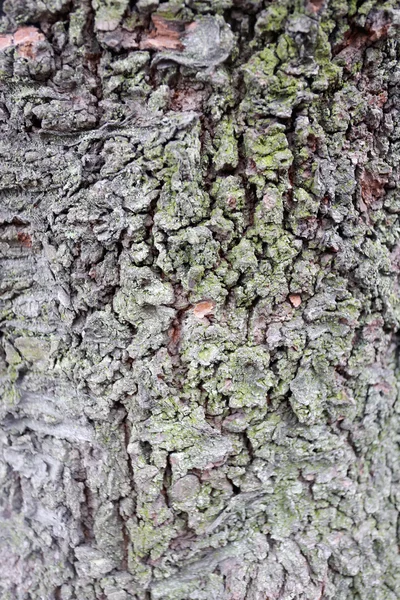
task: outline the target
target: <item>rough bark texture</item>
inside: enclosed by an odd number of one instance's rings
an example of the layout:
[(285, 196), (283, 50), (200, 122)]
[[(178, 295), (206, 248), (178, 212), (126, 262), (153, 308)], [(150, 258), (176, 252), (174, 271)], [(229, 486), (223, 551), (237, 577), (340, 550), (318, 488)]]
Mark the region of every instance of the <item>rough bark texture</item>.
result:
[(0, 599), (5, 600), (350, 600), (397, 600), (400, 596), (399, 526), (400, 480), (399, 326), (400, 198), (398, 190), (400, 151), (400, 12), (395, 2), (320, 0), (193, 0), (164, 2), (150, 0), (7, 0), (2, 3), (0, 46), (1, 259), (2, 331), (1, 370), (2, 404)]

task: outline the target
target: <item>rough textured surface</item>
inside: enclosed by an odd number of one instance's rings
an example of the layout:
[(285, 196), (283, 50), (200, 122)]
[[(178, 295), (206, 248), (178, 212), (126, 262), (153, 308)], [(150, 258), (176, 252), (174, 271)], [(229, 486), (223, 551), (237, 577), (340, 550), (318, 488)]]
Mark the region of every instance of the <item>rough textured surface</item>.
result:
[(0, 592), (1, 600), (397, 600), (400, 596), (399, 523), (400, 500), (399, 297), (400, 246), (399, 199), (400, 125), (400, 13), (396, 2), (217, 0), (137, 0), (5, 0), (2, 6), (0, 43), (1, 265), (1, 451)]

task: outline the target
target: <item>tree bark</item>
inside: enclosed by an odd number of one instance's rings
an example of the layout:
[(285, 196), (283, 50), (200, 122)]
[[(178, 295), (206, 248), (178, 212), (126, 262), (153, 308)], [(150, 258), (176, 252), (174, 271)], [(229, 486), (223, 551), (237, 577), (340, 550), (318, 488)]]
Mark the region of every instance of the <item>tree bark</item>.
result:
[(400, 135), (400, 13), (397, 2), (329, 0), (174, 0), (4, 0), (1, 16), (0, 59), (1, 246), (1, 462), (0, 593), (2, 600), (397, 600), (400, 596), (399, 524), (400, 488), (399, 321), (400, 222), (399, 179)]

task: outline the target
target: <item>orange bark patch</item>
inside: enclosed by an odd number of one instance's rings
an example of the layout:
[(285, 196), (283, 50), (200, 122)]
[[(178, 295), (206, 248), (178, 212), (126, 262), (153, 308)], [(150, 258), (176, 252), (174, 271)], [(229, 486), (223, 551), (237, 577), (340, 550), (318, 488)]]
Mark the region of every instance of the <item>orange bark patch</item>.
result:
[(177, 319), (169, 329), (168, 334), (169, 342), (167, 347), (169, 354), (173, 356), (178, 354), (179, 350), (179, 345), (181, 337), (181, 326)]
[(237, 201), (235, 197), (233, 196), (228, 196), (227, 200), (226, 201), (227, 204), (230, 209), (235, 209), (237, 205)]
[(18, 232), (17, 235), (18, 240), (19, 240), (24, 247), (31, 248), (32, 246), (32, 240), (30, 235), (24, 232)]
[(311, 134), (307, 136), (307, 143), (312, 152), (315, 152), (317, 149), (318, 144), (317, 142), (317, 138), (315, 135)]
[(301, 302), (301, 296), (298, 294), (290, 294), (289, 296), (289, 300), (292, 305), (292, 306), (296, 308), (300, 306)]
[(211, 301), (202, 301), (195, 305), (194, 309), (193, 310), (195, 317), (200, 319), (214, 312), (215, 305), (216, 304)]
[(313, 11), (311, 12), (317, 13), (319, 12), (324, 3), (324, 0), (309, 0), (308, 5), (308, 7)]
[(374, 42), (380, 39), (387, 37), (391, 26), (391, 23), (384, 11), (380, 11), (373, 14), (372, 19), (368, 20), (367, 19), (366, 28), (368, 32), (370, 41)]
[(28, 43), (32, 44), (41, 41), (45, 39), (45, 37), (37, 28), (30, 26), (25, 27), (21, 27), (13, 34), (14, 44), (18, 46), (22, 44), (26, 44)]
[(175, 91), (171, 99), (170, 108), (176, 111), (195, 111), (201, 109), (203, 97), (201, 92), (191, 89), (182, 89)]
[(3, 34), (1, 35), (0, 36), (0, 50), (2, 50), (13, 45), (13, 38), (12, 34)]
[(185, 33), (186, 25), (183, 21), (174, 21), (165, 19), (158, 15), (152, 15), (152, 22), (155, 28), (152, 32), (141, 41), (140, 45), (140, 49), (168, 50), (182, 50), (183, 46), (181, 42), (181, 39)]
[(370, 172), (371, 171), (364, 170), (361, 176), (360, 180), (361, 192), (362, 198), (367, 206), (369, 207), (373, 205), (375, 201), (381, 199), (385, 192), (384, 186), (388, 180), (388, 176), (386, 175), (375, 174)]
[(168, 331), (168, 335), (170, 339), (173, 344), (177, 344), (179, 342), (181, 335), (181, 331), (180, 327), (175, 325), (171, 327)]
[(382, 108), (385, 104), (387, 102), (388, 96), (387, 92), (383, 92), (377, 95), (371, 96), (370, 96), (369, 100), (369, 104), (373, 106), (378, 106), (376, 107)]
[(13, 34), (6, 34), (0, 35), (0, 51), (8, 47), (15, 46), (19, 56), (32, 59), (36, 57), (35, 48), (36, 44), (46, 39), (45, 37), (36, 27), (30, 26), (20, 28)]
[(45, 36), (38, 30), (34, 27), (24, 27), (17, 30), (14, 35), (14, 42), (17, 47), (18, 54), (22, 57), (32, 59), (34, 59), (36, 55), (35, 46), (41, 41), (45, 40)]
[(338, 56), (345, 61), (348, 66), (359, 56), (359, 52), (372, 43), (387, 37), (391, 27), (391, 23), (386, 16), (384, 10), (373, 14), (373, 18), (368, 20), (365, 26), (364, 31), (360, 29), (349, 29), (344, 36), (343, 42), (333, 49), (333, 55)]
[(336, 56), (345, 63), (348, 68), (359, 58), (361, 51), (368, 45), (368, 35), (364, 32), (348, 30), (345, 34), (343, 42), (333, 48), (333, 56)]

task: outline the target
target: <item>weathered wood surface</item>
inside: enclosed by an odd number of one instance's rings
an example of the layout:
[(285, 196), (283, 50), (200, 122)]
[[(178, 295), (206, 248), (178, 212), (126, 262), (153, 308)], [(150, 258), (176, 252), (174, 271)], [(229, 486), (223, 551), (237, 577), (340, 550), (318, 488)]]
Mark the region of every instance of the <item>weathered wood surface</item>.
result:
[(400, 597), (399, 522), (400, 498), (399, 340), (400, 198), (398, 189), (400, 150), (400, 12), (396, 2), (216, 0), (163, 2), (144, 0), (5, 0), (2, 8), (0, 41), (1, 267), (1, 451), (0, 592), (1, 600), (396, 600)]

